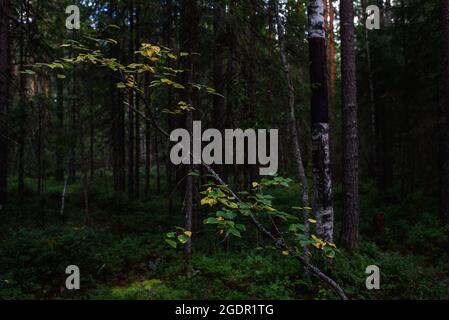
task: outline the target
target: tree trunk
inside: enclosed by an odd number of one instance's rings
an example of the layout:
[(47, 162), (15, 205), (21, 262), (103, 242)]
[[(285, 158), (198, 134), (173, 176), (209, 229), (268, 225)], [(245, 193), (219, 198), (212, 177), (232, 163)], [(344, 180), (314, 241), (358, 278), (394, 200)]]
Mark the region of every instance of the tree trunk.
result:
[[(135, 187), (134, 185), (135, 198), (139, 200), (140, 194), (140, 164), (141, 142), (140, 118), (137, 114), (135, 120), (135, 154), (134, 158), (135, 162), (134, 172), (135, 178), (134, 176), (134, 181)], [(135, 9), (135, 29), (134, 46), (134, 50), (138, 50), (140, 43), (140, 27), (139, 23), (140, 9), (139, 3), (137, 1)], [(139, 100), (136, 96), (135, 101), (135, 109), (140, 111), (139, 108)], [(138, 59), (138, 56), (135, 57)]]
[(57, 126), (58, 138), (57, 136), (56, 155), (56, 163), (55, 178), (59, 181), (63, 181), (64, 177), (64, 169), (65, 171), (64, 165), (65, 161), (64, 160), (64, 150), (63, 146), (64, 128), (64, 80), (57, 78), (56, 81), (57, 90), (56, 97), (56, 106)]
[[(135, 185), (135, 160), (134, 156), (135, 150), (135, 135), (134, 131), (135, 127), (134, 121), (134, 92), (131, 88), (128, 92), (128, 102), (129, 106), (128, 111), (128, 191), (129, 199), (135, 199), (135, 193), (134, 189)], [(130, 26), (129, 24), (129, 56), (128, 58), (130, 63), (132, 62), (132, 58), (134, 54), (134, 42), (133, 38), (134, 34), (134, 11), (133, 0), (130, 0), (128, 5)], [(135, 77), (132, 74), (131, 77)]]
[(329, 36), (329, 63), (330, 75), (329, 79), (330, 91), (330, 100), (333, 102), (335, 99), (336, 90), (335, 87), (335, 57), (334, 34), (334, 29), (333, 25), (334, 21), (334, 13), (333, 0), (328, 0), (329, 2), (328, 6), (329, 10), (328, 14), (329, 16), (328, 32)]
[[(145, 139), (145, 171), (144, 192), (146, 198), (149, 195), (150, 189), (151, 163), (151, 124), (149, 120), (151, 113), (149, 106), (144, 106), (144, 110), (146, 118), (145, 123), (145, 133), (144, 131)], [(148, 75), (145, 75), (144, 81), (145, 83), (145, 95), (148, 100), (151, 104), (150, 93), (150, 89), (149, 87), (150, 79)]]
[[(301, 200), (303, 208), (310, 207), (309, 198), (309, 190), (308, 183), (303, 163), (299, 140), (299, 135), (297, 129), (295, 111), (295, 99), (294, 88), (290, 73), (290, 68), (286, 53), (284, 39), (284, 29), (279, 11), (278, 1), (274, 0), (275, 15), (278, 32), (278, 38), (280, 50), (280, 54), (283, 71), (287, 82), (288, 92), (288, 126), (293, 144), (293, 149), (297, 170), (298, 176), (301, 186)], [(309, 213), (308, 209), (303, 209), (304, 224), (306, 228), (305, 232), (308, 237), (308, 225)], [(308, 258), (307, 252), (305, 256)]]
[(9, 144), (8, 137), (8, 123), (7, 118), (9, 103), (9, 86), (11, 66), (10, 63), (10, 21), (9, 17), (10, 13), (10, 0), (3, 0), (0, 9), (0, 90), (0, 208), (6, 203), (7, 197), (8, 155)]
[[(109, 93), (110, 101), (107, 102), (111, 107), (111, 122), (112, 158), (114, 182), (114, 190), (118, 192), (124, 192), (125, 190), (126, 179), (125, 170), (125, 135), (124, 110), (122, 102), (122, 94), (118, 92), (115, 85), (116, 81), (113, 74), (111, 72), (110, 79), (110, 84)], [(117, 12), (116, 1), (111, 0), (108, 9), (109, 20), (111, 24), (115, 24), (114, 12)], [(117, 58), (117, 46), (111, 46), (111, 56)], [(112, 33), (110, 37), (113, 37)]]
[(161, 190), (161, 186), (160, 181), (161, 181), (160, 176), (160, 167), (159, 148), (159, 137), (158, 132), (155, 131), (154, 136), (154, 146), (155, 152), (156, 172), (156, 182), (157, 186), (156, 186), (158, 194), (160, 194)]
[[(181, 0), (181, 13), (180, 46), (183, 52), (196, 52), (198, 45), (198, 35), (199, 5), (197, 0)], [(193, 171), (193, 165), (187, 165), (184, 204), (185, 214), (184, 229), (191, 231), (192, 229), (193, 205), (193, 176), (189, 174)], [(189, 55), (186, 62), (184, 69), (185, 100), (188, 104), (192, 104), (193, 98), (193, 88), (192, 84), (194, 79), (195, 55)], [(192, 111), (188, 111), (186, 114), (186, 127), (191, 137), (192, 137), (193, 115)], [(189, 266), (190, 264), (192, 245), (191, 239), (189, 239), (185, 246), (185, 255)], [(191, 138), (191, 145), (193, 142)], [(191, 163), (193, 162), (191, 158)]]
[(44, 98), (40, 98), (38, 102), (38, 130), (37, 145), (38, 143), (37, 150), (37, 161), (38, 171), (37, 180), (38, 178), (37, 187), (37, 192), (39, 196), (40, 196), (43, 190), (43, 183), (42, 185), (43, 177), (42, 163), (43, 145), (43, 118)]
[[(27, 111), (26, 100), (26, 89), (27, 91), (25, 75), (21, 72), (19, 75), (19, 118), (20, 120), (18, 142), (19, 143), (18, 158), (18, 197), (21, 201), (24, 196), (25, 183), (24, 179), (25, 179), (24, 167), (26, 126)], [(25, 63), (25, 45), (24, 40), (25, 36), (23, 31), (21, 31), (19, 41), (19, 70), (23, 70)], [(26, 14), (25, 9), (23, 4), (20, 11), (20, 20), (23, 24), (23, 19)]]
[(343, 127), (342, 126), (343, 139), (343, 216), (341, 238), (343, 246), (352, 249), (357, 245), (359, 226), (358, 180), (358, 143), (357, 120), (357, 99), (356, 76), (355, 42), (354, 11), (352, 0), (340, 0), (341, 60), (342, 90), (342, 117)]
[(318, 236), (329, 242), (333, 242), (333, 227), (334, 216), (332, 196), (332, 183), (330, 165), (329, 130), (328, 105), (327, 67), (326, 58), (326, 48), (324, 28), (323, 7), (323, 0), (309, 0), (308, 9), (308, 35), (309, 49), (311, 88), (311, 118), (312, 140), (312, 158), (314, 185), (314, 203), (313, 210), (315, 214), (317, 222), (316, 227)]
[[(225, 10), (222, 4), (217, 3), (216, 7), (214, 9), (214, 33), (215, 37), (214, 60), (213, 74), (214, 88), (219, 94), (224, 94), (226, 87), (226, 83), (225, 79), (226, 69), (227, 41), (227, 37), (226, 24), (223, 22), (224, 18)], [(213, 117), (215, 128), (219, 130), (223, 134), (224, 134), (226, 119), (226, 99), (218, 95), (214, 95), (213, 100)], [(220, 176), (223, 176), (224, 170), (224, 164), (217, 164), (213, 166), (215, 170)]]
[[(79, 107), (78, 103), (77, 80), (78, 82), (76, 66), (74, 65), (73, 69), (72, 88), (71, 96), (72, 101), (71, 110), (71, 127), (72, 139), (70, 147), (69, 175), (69, 183), (75, 182), (76, 176), (77, 149), (78, 143), (80, 142), (80, 138), (77, 133), (79, 132), (78, 127)], [(72, 32), (76, 32), (73, 29)]]
[(94, 109), (93, 102), (90, 103), (89, 114), (89, 172), (89, 180), (92, 181), (94, 177), (95, 170), (94, 151), (94, 144), (95, 130), (93, 122), (94, 122)]
[[(370, 160), (368, 164), (372, 169), (371, 171), (378, 182), (379, 186), (380, 176), (379, 172), (378, 155), (379, 153), (377, 141), (376, 114), (376, 109), (373, 73), (369, 33), (368, 29), (364, 27), (365, 49), (366, 59), (368, 75), (368, 81), (370, 113), (370, 131), (371, 135), (369, 141), (370, 148), (369, 155)], [(362, 13), (363, 21), (366, 21), (368, 17), (366, 13), (367, 4), (367, 0), (362, 0)]]
[(442, 29), (443, 45), (444, 67), (443, 77), (444, 77), (443, 83), (444, 87), (443, 92), (444, 96), (443, 119), (444, 127), (442, 148), (443, 146), (443, 163), (444, 163), (442, 179), (441, 208), (441, 213), (444, 224), (449, 224), (449, 0), (441, 0), (441, 15)]

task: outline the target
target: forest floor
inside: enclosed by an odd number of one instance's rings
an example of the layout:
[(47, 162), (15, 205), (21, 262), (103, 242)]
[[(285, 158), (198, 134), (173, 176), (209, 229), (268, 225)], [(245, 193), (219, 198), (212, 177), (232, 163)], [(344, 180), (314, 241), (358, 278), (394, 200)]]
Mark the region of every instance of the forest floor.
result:
[[(173, 214), (169, 214), (166, 191), (158, 195), (153, 185), (151, 195), (140, 201), (128, 201), (125, 196), (118, 196), (111, 191), (108, 177), (97, 177), (92, 185), (87, 224), (82, 188), (78, 182), (68, 186), (64, 215), (60, 216), (61, 183), (46, 181), (45, 193), (38, 197), (34, 192), (28, 191), (26, 202), (10, 197), (10, 205), (0, 210), (0, 299), (335, 299), (336, 294), (317, 279), (305, 277), (302, 269), (294, 259), (282, 255), (249, 226), (241, 239), (233, 238), (223, 245), (212, 227), (201, 225), (193, 238), (193, 254), (191, 262), (191, 272), (187, 275), (182, 250), (170, 248), (164, 240), (164, 235), (178, 225), (182, 225), (181, 199), (174, 199)], [(361, 240), (359, 248), (351, 254), (341, 250), (325, 271), (341, 284), (350, 298), (369, 299), (449, 299), (449, 228), (439, 226), (435, 202), (419, 192), (400, 199), (393, 190), (381, 199), (370, 186), (363, 186), (361, 192)], [(298, 204), (298, 187), (294, 185), (286, 191), (274, 193), (276, 205), (285, 211)], [(375, 264), (381, 269), (381, 289), (368, 291), (365, 287), (365, 267)], [(65, 268), (73, 264), (81, 269), (81, 290), (66, 290), (65, 285)], [(385, 232), (374, 232), (373, 218), (378, 212), (385, 215)], [(340, 192), (337, 187), (335, 199), (337, 216), (341, 214)], [(34, 181), (28, 179), (28, 186), (34, 187)]]

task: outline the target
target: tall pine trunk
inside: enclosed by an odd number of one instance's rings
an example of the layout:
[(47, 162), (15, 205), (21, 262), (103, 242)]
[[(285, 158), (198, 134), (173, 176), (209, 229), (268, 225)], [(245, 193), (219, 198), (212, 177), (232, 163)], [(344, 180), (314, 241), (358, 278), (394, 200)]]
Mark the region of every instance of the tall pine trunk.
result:
[[(181, 0), (181, 16), (180, 45), (182, 51), (191, 53), (196, 52), (198, 45), (198, 35), (199, 5), (197, 0)], [(192, 231), (193, 209), (193, 189), (194, 185), (193, 180), (193, 176), (190, 174), (193, 170), (193, 165), (187, 165), (184, 204), (185, 217), (184, 224), (184, 228), (189, 231)], [(194, 94), (193, 90), (195, 59), (195, 55), (191, 54), (186, 59), (184, 76), (185, 94), (185, 100), (188, 104), (192, 104)], [(191, 138), (192, 137), (193, 123), (193, 111), (188, 111), (185, 116), (186, 126)], [(191, 239), (189, 239), (185, 246), (185, 255), (189, 267), (191, 258), (192, 244)], [(192, 156), (191, 159), (191, 164), (193, 161)], [(190, 141), (192, 146), (192, 141)]]
[(357, 120), (357, 99), (356, 76), (355, 43), (354, 12), (353, 4), (352, 0), (340, 0), (341, 60), (342, 92), (343, 152), (343, 217), (341, 239), (343, 246), (352, 249), (357, 245), (359, 224), (358, 181), (358, 143)]
[[(123, 192), (125, 191), (126, 178), (125, 169), (125, 145), (124, 110), (122, 100), (122, 95), (116, 88), (116, 80), (111, 72), (109, 80), (109, 96), (110, 100), (108, 102), (111, 108), (111, 129), (112, 151), (113, 174), (114, 178), (114, 191)], [(110, 24), (116, 23), (114, 14), (117, 10), (117, 5), (116, 1), (112, 0), (109, 2), (108, 13)], [(112, 46), (110, 50), (112, 57), (117, 58), (118, 54), (118, 50), (117, 46)], [(111, 34), (112, 39), (115, 35)]]
[(7, 180), (8, 172), (7, 168), (8, 164), (8, 147), (9, 143), (8, 138), (8, 124), (7, 117), (9, 102), (9, 78), (11, 69), (10, 60), (10, 21), (9, 17), (10, 13), (10, 0), (3, 0), (0, 9), (0, 92), (0, 208), (6, 203), (7, 193)]
[(309, 0), (308, 7), (308, 35), (310, 67), (311, 99), (311, 118), (312, 140), (312, 157), (314, 188), (314, 202), (313, 211), (316, 217), (317, 222), (316, 227), (318, 236), (329, 242), (333, 242), (334, 214), (332, 196), (332, 183), (330, 165), (329, 130), (328, 103), (327, 65), (323, 10), (323, 0)]
[[(135, 159), (134, 168), (134, 186), (135, 198), (139, 200), (140, 194), (140, 168), (141, 146), (141, 142), (140, 117), (136, 114), (135, 121), (135, 152), (134, 161)], [(140, 26), (139, 22), (140, 12), (140, 6), (138, 1), (135, 5), (135, 29), (134, 46), (134, 50), (138, 50), (140, 43)], [(140, 108), (139, 100), (136, 95), (135, 100), (135, 109), (140, 112), (139, 108)], [(135, 59), (138, 59), (137, 55)], [(135, 80), (138, 81), (138, 79)]]
[(443, 147), (443, 164), (444, 164), (442, 177), (441, 210), (442, 219), (445, 224), (449, 224), (449, 0), (441, 0), (441, 15), (442, 27), (443, 47), (444, 67), (443, 78), (444, 76), (443, 83), (444, 87), (443, 92), (444, 95), (443, 120), (444, 125), (442, 149)]
[[(369, 141), (370, 149), (369, 154), (369, 158), (372, 159), (368, 164), (372, 167), (371, 171), (373, 175), (377, 180), (379, 185), (380, 178), (378, 158), (379, 153), (377, 141), (377, 134), (378, 130), (376, 126), (376, 104), (374, 86), (373, 70), (372, 65), (371, 49), (368, 28), (364, 28), (364, 34), (365, 46), (364, 47), (366, 56), (366, 60), (368, 75), (369, 102), (370, 108), (369, 112), (370, 114), (370, 131), (371, 135)], [(362, 0), (362, 13), (363, 21), (366, 21), (368, 17), (366, 12), (367, 4), (367, 0)]]
[[(26, 131), (27, 105), (27, 88), (25, 75), (21, 72), (19, 75), (19, 116), (20, 122), (19, 126), (18, 143), (18, 179), (18, 198), (22, 200), (24, 196), (25, 188), (25, 141)], [(23, 30), (21, 30), (19, 40), (19, 70), (23, 70), (24, 68), (26, 56), (24, 38), (25, 40), (25, 35)], [(28, 17), (26, 11), (25, 4), (22, 4), (20, 12), (20, 22), (23, 23), (24, 16)]]
[[(215, 37), (214, 58), (213, 75), (214, 89), (221, 94), (224, 94), (226, 86), (226, 81), (225, 77), (226, 73), (226, 65), (227, 61), (226, 57), (228, 52), (227, 47), (228, 37), (227, 26), (224, 22), (225, 9), (223, 4), (218, 3), (214, 9), (214, 33)], [(213, 101), (213, 118), (215, 127), (224, 135), (226, 119), (226, 98), (214, 94)], [(224, 173), (224, 164), (216, 164), (214, 167), (215, 171), (222, 177)]]
[[(134, 186), (135, 188), (135, 157), (135, 138), (134, 109), (134, 92), (131, 88), (128, 92), (128, 191), (129, 199), (134, 199), (135, 195)], [(130, 0), (128, 4), (129, 16), (129, 44), (128, 51), (129, 49), (129, 54), (128, 58), (130, 63), (133, 61), (134, 49), (134, 5), (133, 0)], [(131, 77), (135, 77), (132, 74)]]
[(58, 135), (55, 154), (56, 160), (55, 178), (59, 181), (64, 181), (64, 149), (62, 140), (64, 136), (64, 80), (56, 77), (56, 91), (57, 89), (56, 98), (56, 107), (57, 125), (57, 129)]

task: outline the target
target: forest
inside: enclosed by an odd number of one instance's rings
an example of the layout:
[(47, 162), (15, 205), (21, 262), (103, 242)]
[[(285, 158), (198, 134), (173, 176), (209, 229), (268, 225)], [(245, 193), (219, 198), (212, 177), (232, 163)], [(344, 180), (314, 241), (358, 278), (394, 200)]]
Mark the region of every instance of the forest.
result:
[(0, 0), (0, 300), (349, 300), (448, 300), (449, 292), (449, 0), (20, 0)]

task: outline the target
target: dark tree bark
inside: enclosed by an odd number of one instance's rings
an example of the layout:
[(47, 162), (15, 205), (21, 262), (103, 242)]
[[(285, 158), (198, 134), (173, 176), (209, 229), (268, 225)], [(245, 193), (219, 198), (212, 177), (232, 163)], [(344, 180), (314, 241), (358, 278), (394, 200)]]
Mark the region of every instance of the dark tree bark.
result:
[(358, 179), (358, 143), (357, 120), (357, 99), (356, 76), (355, 43), (354, 12), (353, 4), (352, 0), (340, 0), (341, 58), (342, 91), (343, 153), (343, 217), (341, 237), (342, 245), (351, 249), (357, 246), (359, 227)]
[(38, 169), (37, 180), (38, 178), (37, 187), (37, 192), (39, 196), (40, 196), (43, 190), (43, 168), (42, 164), (43, 146), (43, 110), (45, 106), (45, 99), (41, 97), (38, 102), (38, 131), (37, 136), (38, 134), (37, 141), (37, 165)]
[[(149, 195), (150, 189), (151, 163), (151, 155), (152, 151), (151, 144), (151, 124), (149, 120), (151, 111), (149, 106), (144, 106), (144, 111), (147, 119), (145, 121), (145, 128), (144, 132), (145, 136), (145, 173), (144, 190), (144, 194), (146, 198)], [(146, 75), (144, 80), (145, 84), (145, 95), (147, 99), (151, 104), (150, 95), (150, 90), (149, 85), (150, 81), (148, 75)]]
[[(376, 105), (375, 92), (372, 62), (371, 48), (370, 43), (369, 32), (368, 28), (364, 28), (365, 48), (367, 70), (368, 74), (368, 80), (370, 115), (370, 131), (371, 135), (368, 140), (370, 146), (368, 154), (369, 158), (368, 165), (370, 166), (373, 177), (377, 180), (379, 186), (380, 178), (378, 158), (379, 153), (377, 139), (377, 132), (378, 132), (376, 120)], [(363, 21), (366, 21), (368, 17), (366, 12), (367, 4), (367, 0), (362, 0), (362, 13)]]
[[(130, 89), (128, 92), (128, 102), (129, 106), (128, 111), (128, 191), (129, 199), (135, 199), (135, 189), (134, 191), (135, 183), (135, 157), (134, 159), (135, 151), (135, 139), (134, 108), (134, 91)], [(133, 0), (130, 0), (128, 4), (130, 26), (129, 24), (129, 53), (130, 64), (134, 53), (134, 39), (133, 41), (134, 33), (134, 5)]]
[[(71, 106), (71, 132), (73, 141), (71, 141), (70, 149), (69, 170), (69, 183), (73, 183), (76, 179), (76, 175), (77, 167), (76, 169), (77, 161), (77, 148), (80, 144), (79, 129), (78, 130), (79, 124), (78, 118), (80, 117), (79, 101), (78, 96), (78, 90), (77, 88), (78, 84), (77, 69), (74, 65), (73, 72), (71, 94), (72, 103)], [(75, 39), (75, 30), (71, 30), (74, 32), (73, 36)]]
[(330, 75), (329, 79), (330, 91), (330, 98), (332, 102), (335, 100), (335, 95), (336, 91), (335, 84), (335, 55), (334, 34), (334, 30), (333, 26), (334, 20), (334, 13), (333, 0), (329, 0), (328, 6), (329, 24), (328, 24), (329, 46), (329, 63)]
[(159, 133), (155, 132), (154, 137), (154, 148), (156, 167), (156, 186), (158, 194), (160, 194), (161, 190), (161, 186), (160, 171), (160, 160), (159, 143), (159, 139), (158, 134)]
[[(20, 123), (19, 127), (18, 144), (19, 142), (18, 151), (18, 195), (19, 199), (23, 199), (25, 190), (25, 172), (24, 174), (25, 166), (25, 140), (26, 132), (27, 110), (27, 96), (26, 89), (27, 91), (26, 80), (24, 73), (20, 73), (19, 78), (19, 115)], [(19, 70), (23, 70), (24, 68), (26, 56), (25, 47), (25, 35), (22, 29), (19, 35)], [(23, 19), (28, 16), (26, 12), (25, 4), (22, 4), (20, 11), (20, 20), (23, 24)]]
[(151, 164), (151, 140), (150, 125), (149, 121), (145, 121), (145, 173), (144, 190), (144, 194), (146, 198), (149, 194), (150, 190), (150, 186)]
[[(182, 51), (187, 52), (197, 52), (198, 44), (198, 26), (200, 14), (199, 9), (199, 4), (197, 0), (181, 0), (181, 13), (180, 46)], [(193, 186), (194, 188), (193, 176), (189, 174), (193, 171), (193, 165), (187, 165), (184, 204), (185, 215), (184, 228), (190, 231), (192, 230), (193, 206)], [(194, 94), (193, 90), (195, 59), (195, 55), (189, 55), (185, 64), (184, 72), (185, 100), (188, 104), (192, 104)], [(185, 117), (186, 123), (186, 127), (192, 138), (193, 114), (190, 110)], [(187, 261), (189, 262), (191, 258), (192, 244), (191, 239), (189, 239), (185, 246), (185, 253)]]
[(64, 93), (63, 95), (64, 89), (64, 80), (57, 78), (56, 81), (56, 91), (57, 89), (56, 97), (56, 106), (57, 126), (57, 130), (58, 138), (57, 136), (56, 155), (56, 163), (55, 178), (60, 181), (63, 181), (64, 177), (64, 151), (62, 137), (64, 137)]
[[(120, 192), (124, 192), (125, 190), (126, 179), (125, 168), (125, 126), (124, 115), (125, 113), (122, 101), (122, 94), (118, 92), (115, 85), (116, 81), (111, 72), (110, 80), (109, 95), (110, 99), (107, 103), (111, 106), (111, 130), (112, 158), (114, 182), (114, 190)], [(116, 1), (111, 0), (108, 9), (109, 20), (111, 24), (115, 24), (114, 12), (117, 12)], [(116, 58), (118, 54), (116, 46), (111, 46), (111, 56)]]
[(94, 151), (94, 139), (95, 135), (94, 120), (94, 108), (92, 102), (91, 102), (89, 110), (89, 180), (92, 181), (94, 177), (95, 170)]
[[(411, 116), (401, 117), (401, 132), (400, 137), (402, 162), (400, 166), (401, 192), (404, 197), (413, 191), (415, 186), (415, 172), (416, 162), (415, 157), (416, 153), (415, 150), (414, 133), (415, 125)], [(411, 68), (411, 54), (408, 27), (409, 29), (407, 22), (409, 18), (405, 0), (400, 0), (402, 47), (403, 62), (402, 75), (402, 101), (404, 113), (408, 116), (412, 111), (410, 104), (410, 94), (412, 90), (411, 85), (409, 80), (412, 76)]]
[[(134, 181), (135, 187), (134, 185), (135, 198), (139, 200), (140, 194), (140, 166), (141, 140), (140, 121), (140, 117), (136, 115), (135, 120), (135, 154), (134, 158), (135, 162), (134, 172), (135, 178), (134, 176)], [(135, 51), (139, 49), (140, 41), (140, 26), (139, 22), (140, 10), (139, 1), (135, 5), (135, 28), (134, 47)], [(136, 96), (135, 101), (135, 109), (140, 111), (139, 109), (140, 107), (139, 100)], [(137, 55), (135, 59), (138, 59)]]
[(6, 203), (7, 197), (8, 158), (8, 147), (9, 143), (8, 138), (8, 122), (7, 118), (9, 103), (9, 85), (11, 68), (10, 61), (10, 21), (9, 17), (11, 8), (9, 0), (2, 0), (0, 8), (0, 208)]
[(329, 242), (333, 242), (333, 234), (334, 216), (332, 196), (332, 183), (330, 165), (329, 130), (328, 103), (328, 89), (326, 47), (324, 28), (323, 5), (323, 0), (309, 0), (308, 7), (308, 33), (311, 87), (311, 118), (312, 140), (312, 157), (314, 188), (314, 203), (313, 210), (315, 214), (317, 222), (316, 227), (318, 236)]
[(441, 215), (444, 223), (449, 225), (449, 0), (441, 0), (441, 14), (443, 45), (444, 68), (443, 73), (443, 92), (444, 96), (443, 119), (444, 124), (442, 149), (443, 157), (442, 194), (441, 192)]
[[(219, 94), (224, 94), (226, 87), (226, 78), (225, 80), (227, 60), (226, 58), (227, 54), (228, 38), (227, 26), (224, 21), (225, 10), (222, 3), (217, 3), (214, 9), (214, 32), (215, 36), (214, 59), (213, 74), (214, 88)], [(226, 119), (226, 99), (220, 96), (216, 95), (213, 98), (213, 117), (215, 128), (224, 134)], [(224, 165), (215, 165), (214, 168), (221, 177), (224, 173)]]

